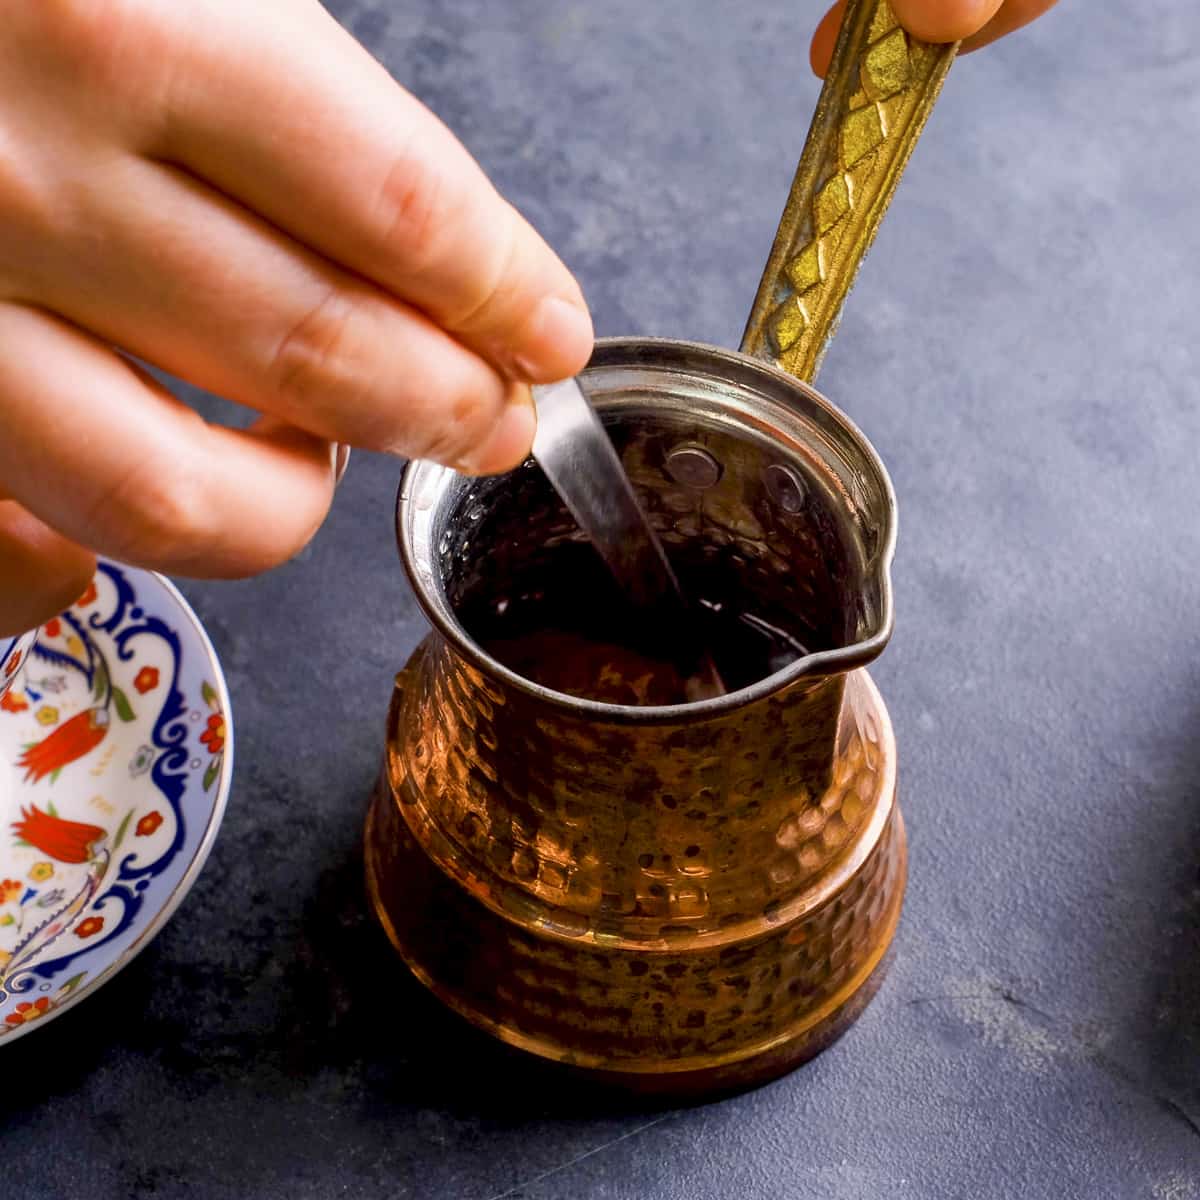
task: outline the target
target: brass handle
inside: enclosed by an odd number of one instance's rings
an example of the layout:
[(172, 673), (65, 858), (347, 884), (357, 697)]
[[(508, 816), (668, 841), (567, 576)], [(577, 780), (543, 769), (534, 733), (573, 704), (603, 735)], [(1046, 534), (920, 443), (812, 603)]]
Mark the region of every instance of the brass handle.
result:
[(899, 25), (887, 0), (849, 0), (830, 66), (775, 239), (742, 340), (742, 352), (773, 362), (804, 381), (814, 380), (846, 298), (957, 51), (957, 44), (931, 46), (908, 35)]

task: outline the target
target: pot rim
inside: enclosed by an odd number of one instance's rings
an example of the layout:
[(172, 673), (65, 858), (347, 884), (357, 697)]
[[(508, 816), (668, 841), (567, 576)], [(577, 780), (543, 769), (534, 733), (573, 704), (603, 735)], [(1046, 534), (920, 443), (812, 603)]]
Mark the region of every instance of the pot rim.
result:
[[(608, 337), (597, 339), (594, 354), (583, 374), (600, 367), (652, 365), (655, 358), (697, 356), (725, 367), (728, 374), (757, 376), (777, 391), (781, 383), (793, 392), (798, 391), (855, 443), (877, 476), (886, 508), (881, 543), (868, 568), (868, 581), (873, 580), (879, 592), (879, 614), (874, 634), (849, 645), (810, 653), (748, 686), (712, 699), (664, 706), (623, 705), (573, 696), (541, 685), (512, 670), (478, 646), (448, 607), (429, 594), (432, 582), (420, 568), (412, 538), (412, 523), (404, 517), (414, 507), (419, 473), (433, 471), (454, 474), (450, 468), (415, 459), (405, 466), (397, 495), (395, 525), (400, 557), (417, 600), (434, 629), (477, 669), (532, 698), (582, 717), (614, 724), (637, 725), (678, 724), (724, 716), (806, 680), (841, 674), (872, 661), (886, 647), (894, 628), (891, 568), (896, 542), (896, 499), (890, 477), (873, 445), (847, 415), (812, 386), (765, 361), (738, 352), (693, 341), (651, 337)], [(719, 371), (711, 371), (710, 378), (721, 380)]]

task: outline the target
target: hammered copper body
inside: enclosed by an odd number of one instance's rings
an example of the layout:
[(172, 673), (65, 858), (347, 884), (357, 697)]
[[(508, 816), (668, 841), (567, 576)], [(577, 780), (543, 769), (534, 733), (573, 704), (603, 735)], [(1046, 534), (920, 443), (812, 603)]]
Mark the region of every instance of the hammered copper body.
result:
[[(409, 466), (398, 503), (398, 537), (411, 582), (435, 629), (398, 677), (388, 720), (388, 750), (365, 830), (370, 898), (390, 938), (417, 976), (453, 1009), (510, 1044), (624, 1085), (669, 1092), (709, 1092), (761, 1082), (810, 1057), (848, 1026), (878, 986), (898, 919), (905, 880), (905, 837), (895, 789), (896, 752), (888, 714), (864, 668), (890, 637), (894, 498), (883, 466), (857, 428), (802, 379), (813, 374), (839, 309), (953, 55), (953, 47), (924, 47), (900, 31), (886, 3), (852, 3), (740, 354), (690, 343), (618, 338), (601, 343), (586, 374), (588, 390), (673, 561), (695, 576), (740, 580), (762, 615), (800, 633), (812, 652), (768, 679), (726, 697), (669, 708), (631, 708), (571, 698), (523, 679), (483, 652), (457, 618), (464, 597), (495, 592), (559, 541), (581, 536), (539, 472), (529, 466), (499, 480), (468, 480), (426, 462)], [(672, 472), (682, 453), (693, 469)]]

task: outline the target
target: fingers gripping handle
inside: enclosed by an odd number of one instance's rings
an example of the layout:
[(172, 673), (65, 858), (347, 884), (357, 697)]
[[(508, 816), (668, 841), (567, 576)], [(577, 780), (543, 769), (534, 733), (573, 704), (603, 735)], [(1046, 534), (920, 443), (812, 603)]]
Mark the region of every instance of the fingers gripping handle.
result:
[(813, 381), (863, 257), (868, 250), (955, 55), (958, 44), (932, 45), (915, 39), (900, 27), (887, 0), (849, 0), (836, 47), (776, 236), (743, 337), (742, 352), (773, 362), (804, 381)]

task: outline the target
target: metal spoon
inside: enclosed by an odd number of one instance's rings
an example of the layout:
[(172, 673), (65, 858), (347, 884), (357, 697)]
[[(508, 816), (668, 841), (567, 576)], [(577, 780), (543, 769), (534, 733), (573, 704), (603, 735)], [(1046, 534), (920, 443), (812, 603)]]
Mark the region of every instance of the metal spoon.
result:
[(624, 594), (674, 643), (674, 656), (685, 675), (685, 690), (690, 701), (726, 694), (718, 670), (697, 632), (695, 618), (659, 540), (641, 508), (619, 458), (596, 413), (576, 378), (533, 388), (539, 421), (532, 453), (574, 518), (606, 563)]

